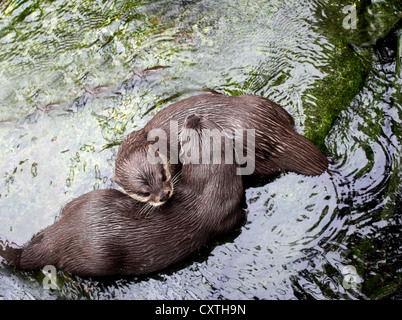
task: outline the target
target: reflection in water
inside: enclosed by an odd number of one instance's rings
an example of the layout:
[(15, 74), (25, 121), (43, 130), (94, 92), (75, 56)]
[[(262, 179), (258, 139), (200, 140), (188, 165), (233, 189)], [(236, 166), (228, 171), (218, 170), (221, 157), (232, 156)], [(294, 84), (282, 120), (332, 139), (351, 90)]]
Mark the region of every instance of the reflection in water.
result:
[[(295, 118), (298, 132), (309, 133), (319, 129), (307, 125), (324, 99), (333, 101), (329, 89), (324, 98), (314, 89), (335, 83), (354, 96), (347, 109), (338, 116), (324, 142), (332, 161), (329, 172), (319, 177), (306, 177), (292, 173), (284, 174), (265, 185), (248, 188), (246, 192), (247, 223), (236, 233), (220, 240), (181, 264), (163, 272), (145, 277), (130, 277), (100, 280), (84, 279), (59, 272), (61, 289), (53, 291), (43, 289), (41, 272), (21, 272), (1, 264), (0, 269), (0, 296), (9, 299), (53, 298), (216, 299), (303, 299), (384, 298), (398, 290), (401, 284), (401, 209), (400, 198), (401, 102), (394, 93), (401, 89), (399, 80), (394, 78), (396, 49), (388, 43), (379, 48), (353, 50), (339, 45), (347, 35), (341, 30), (334, 39), (322, 13), (332, 6), (316, 1), (298, 5), (285, 1), (222, 1), (218, 7), (213, 0), (175, 2), (107, 1), (102, 3), (76, 0), (67, 2), (21, 1), (6, 3), (1, 7), (0, 32), (0, 158), (0, 208), (0, 237), (22, 244), (40, 230), (53, 223), (66, 203), (84, 193), (97, 188), (116, 187), (112, 179), (117, 147), (127, 133), (142, 127), (161, 107), (209, 88), (227, 94), (261, 94), (284, 106)], [(347, 62), (366, 59), (371, 68), (363, 87), (351, 92), (353, 79), (342, 80)]]

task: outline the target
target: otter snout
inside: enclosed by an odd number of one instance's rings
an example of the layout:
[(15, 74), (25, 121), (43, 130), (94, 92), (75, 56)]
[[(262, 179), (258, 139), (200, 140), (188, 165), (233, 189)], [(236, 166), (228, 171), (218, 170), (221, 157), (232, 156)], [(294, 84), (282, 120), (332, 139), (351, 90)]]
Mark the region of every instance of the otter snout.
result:
[(169, 190), (168, 192), (162, 192), (159, 196), (159, 201), (161, 202), (165, 202), (169, 199), (171, 194)]
[(173, 192), (170, 190), (161, 190), (161, 191), (152, 198), (151, 198), (149, 202), (154, 206), (158, 206), (162, 205), (172, 196)]

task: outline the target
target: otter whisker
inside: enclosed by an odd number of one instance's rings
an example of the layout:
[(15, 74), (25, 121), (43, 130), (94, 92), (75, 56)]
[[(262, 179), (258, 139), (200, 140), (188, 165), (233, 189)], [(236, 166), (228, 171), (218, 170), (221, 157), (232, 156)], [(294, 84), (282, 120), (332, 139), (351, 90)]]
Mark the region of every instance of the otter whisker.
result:
[(171, 180), (173, 186), (174, 188), (179, 181), (180, 181), (181, 175), (181, 171), (178, 171)]
[(143, 216), (143, 212), (146, 210), (147, 204), (146, 202), (140, 209), (139, 212), (139, 216)]
[(150, 207), (145, 215), (145, 219), (149, 214), (152, 214), (155, 209), (155, 206), (151, 205), (150, 206)]
[(139, 213), (141, 217), (142, 216), (147, 217), (150, 212), (153, 211), (154, 207), (154, 206), (148, 203), (145, 203), (143, 207), (141, 209)]
[(147, 206), (146, 210), (143, 211), (142, 216), (146, 218), (147, 217), (150, 210), (151, 210), (152, 206), (150, 205), (151, 206)]

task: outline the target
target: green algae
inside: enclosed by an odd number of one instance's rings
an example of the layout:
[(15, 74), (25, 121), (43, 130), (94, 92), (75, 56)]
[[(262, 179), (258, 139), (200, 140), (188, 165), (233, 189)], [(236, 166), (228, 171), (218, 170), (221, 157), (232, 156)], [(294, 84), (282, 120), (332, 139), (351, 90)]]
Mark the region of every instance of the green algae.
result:
[(305, 136), (323, 151), (326, 150), (325, 143), (325, 139), (332, 127), (335, 120), (340, 113), (348, 107), (355, 96), (362, 88), (366, 78), (370, 70), (370, 64), (355, 52), (349, 46), (344, 46), (340, 48), (336, 48), (336, 54), (331, 62), (322, 69), (329, 75), (317, 82), (316, 87), (306, 92), (315, 98), (314, 104), (309, 103), (305, 103), (305, 111), (307, 115), (305, 123), (306, 129)]
[[(320, 30), (332, 40), (334, 54), (330, 62), (321, 69), (328, 75), (317, 82), (314, 88), (305, 93), (315, 98), (314, 103), (305, 102), (305, 111), (307, 115), (305, 123), (306, 129), (305, 136), (314, 143), (322, 150), (326, 150), (325, 139), (333, 125), (334, 121), (342, 111), (347, 109), (353, 99), (361, 90), (371, 69), (374, 53), (371, 46), (375, 44), (378, 40), (385, 37), (394, 27), (402, 16), (402, 4), (397, 1), (386, 1), (372, 4), (371, 1), (348, 1), (344, 0), (330, 3), (316, 12), (316, 16), (320, 18)], [(351, 11), (355, 9), (356, 25), (348, 27), (348, 14), (352, 13), (343, 9), (352, 5)]]

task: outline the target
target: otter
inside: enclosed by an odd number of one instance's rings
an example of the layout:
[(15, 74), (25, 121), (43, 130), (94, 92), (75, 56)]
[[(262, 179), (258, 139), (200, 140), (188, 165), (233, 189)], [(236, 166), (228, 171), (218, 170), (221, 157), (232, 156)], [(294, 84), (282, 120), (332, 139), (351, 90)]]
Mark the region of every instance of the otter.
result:
[[(173, 193), (173, 186), (172, 177), (176, 177), (180, 173), (181, 163), (173, 163), (169, 161), (170, 157), (172, 137), (170, 131), (172, 122), (177, 122), (180, 129), (187, 115), (193, 113), (200, 113), (223, 128), (233, 130), (239, 129), (244, 130), (255, 129), (255, 159), (248, 157), (247, 161), (255, 161), (253, 175), (265, 178), (270, 178), (281, 172), (290, 171), (309, 176), (321, 175), (328, 168), (328, 161), (325, 155), (307, 139), (295, 131), (293, 118), (287, 111), (277, 104), (263, 97), (254, 95), (234, 96), (228, 96), (217, 94), (203, 94), (188, 98), (172, 104), (158, 113), (141, 129), (128, 134), (119, 148), (115, 164), (115, 181), (125, 192), (138, 201), (146, 202), (153, 206), (157, 206), (165, 202)], [(147, 151), (150, 143), (149, 134), (155, 129), (161, 129), (165, 132), (168, 145), (166, 154), (160, 155), (163, 162), (151, 165), (147, 159)], [(245, 138), (243, 150), (248, 150)]]
[[(152, 215), (146, 215), (143, 211), (146, 205), (115, 189), (96, 190), (80, 196), (66, 205), (59, 220), (35, 236), (28, 244), (21, 248), (6, 247), (0, 254), (14, 266), (26, 270), (39, 268), (49, 265), (81, 276), (138, 275), (158, 271), (183, 259), (193, 252), (198, 250), (213, 238), (232, 230), (244, 220), (245, 214), (241, 207), (244, 192), (241, 177), (236, 174), (236, 164), (196, 164), (192, 162), (184, 162), (181, 171), (181, 180), (170, 200), (161, 206), (155, 207)], [(205, 139), (209, 138), (201, 133), (203, 128), (222, 130), (217, 124), (200, 115), (190, 115), (184, 120), (183, 129), (193, 129), (197, 134), (199, 139), (182, 139), (181, 147), (188, 145), (199, 149), (206, 148)], [(223, 155), (223, 149), (218, 157)]]

